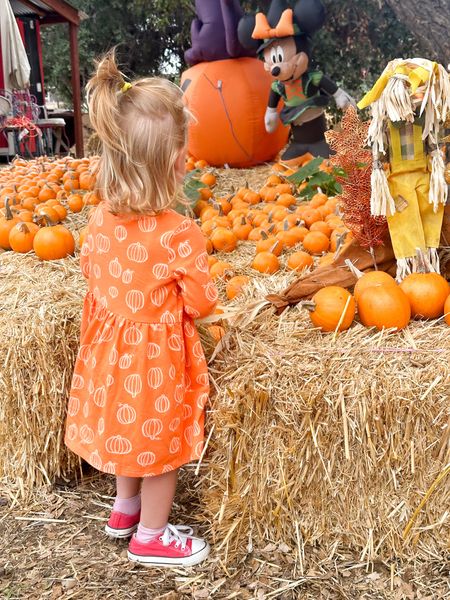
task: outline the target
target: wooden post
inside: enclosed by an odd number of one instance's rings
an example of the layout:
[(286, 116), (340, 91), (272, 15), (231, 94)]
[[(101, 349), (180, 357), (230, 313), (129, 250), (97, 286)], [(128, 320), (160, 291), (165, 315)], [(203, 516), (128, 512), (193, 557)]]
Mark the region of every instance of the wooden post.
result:
[(78, 26), (69, 22), (70, 51), (71, 69), (72, 92), (73, 96), (74, 126), (76, 149), (76, 157), (82, 157), (84, 153), (83, 142), (83, 129), (82, 124), (81, 101), (80, 73), (79, 64), (78, 39)]

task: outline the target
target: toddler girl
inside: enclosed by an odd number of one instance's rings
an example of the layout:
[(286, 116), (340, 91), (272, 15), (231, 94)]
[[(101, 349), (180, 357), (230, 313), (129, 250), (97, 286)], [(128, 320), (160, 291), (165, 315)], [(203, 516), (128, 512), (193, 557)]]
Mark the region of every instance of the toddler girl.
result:
[(126, 84), (111, 51), (98, 65), (97, 72), (88, 84), (90, 118), (103, 146), (97, 179), (97, 192), (103, 200), (90, 218), (89, 231), (81, 252), (81, 269), (90, 286), (83, 307), (81, 339), (68, 406), (66, 445), (97, 469), (116, 476), (117, 494), (105, 532), (114, 538), (131, 537), (128, 554), (130, 559), (150, 565), (187, 566), (199, 563), (209, 554), (209, 545), (202, 539), (193, 537), (191, 528), (168, 525), (179, 467), (200, 457), (203, 446), (204, 409), (209, 392), (207, 366), (193, 319), (206, 316), (214, 310), (218, 292), (210, 280), (203, 234), (192, 220), (180, 215), (170, 208), (176, 200), (184, 173), (186, 137), (189, 114), (183, 104), (181, 89), (163, 78), (147, 78)]

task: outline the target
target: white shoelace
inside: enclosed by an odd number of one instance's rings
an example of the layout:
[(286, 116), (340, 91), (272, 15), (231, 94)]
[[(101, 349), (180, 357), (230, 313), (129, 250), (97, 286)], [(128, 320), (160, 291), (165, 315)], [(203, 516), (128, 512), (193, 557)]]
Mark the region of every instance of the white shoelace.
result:
[(181, 546), (182, 551), (186, 548), (186, 544), (188, 537), (194, 533), (192, 527), (180, 525), (176, 526), (168, 524), (165, 529), (163, 533), (159, 538), (165, 547), (166, 546), (170, 545), (174, 540), (176, 549)]

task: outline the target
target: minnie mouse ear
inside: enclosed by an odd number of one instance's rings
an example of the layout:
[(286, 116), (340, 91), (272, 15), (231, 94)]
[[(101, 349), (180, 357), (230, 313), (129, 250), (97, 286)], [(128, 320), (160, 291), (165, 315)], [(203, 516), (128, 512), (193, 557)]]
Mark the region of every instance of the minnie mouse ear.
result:
[(253, 50), (256, 52), (261, 43), (261, 40), (256, 40), (252, 38), (252, 34), (255, 27), (255, 15), (246, 15), (240, 19), (238, 26), (238, 37), (241, 44), (245, 48), (249, 50)]
[(326, 15), (324, 6), (320, 0), (299, 0), (294, 7), (295, 20), (299, 26), (302, 32), (311, 35), (322, 27), (325, 21)]

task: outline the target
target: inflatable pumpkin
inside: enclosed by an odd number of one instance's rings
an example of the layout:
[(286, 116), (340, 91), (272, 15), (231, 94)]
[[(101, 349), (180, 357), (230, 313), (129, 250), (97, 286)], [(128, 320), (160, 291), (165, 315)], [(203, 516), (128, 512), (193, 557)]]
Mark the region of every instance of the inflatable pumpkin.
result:
[(264, 69), (262, 62), (254, 58), (242, 58), (200, 63), (189, 69), (182, 75), (182, 86), (187, 104), (197, 121), (190, 125), (188, 149), (195, 158), (204, 158), (210, 165), (219, 166), (227, 164), (231, 167), (250, 167), (273, 159), (286, 143), (289, 130), (281, 125), (272, 133), (267, 133), (264, 124), (264, 117), (271, 84), (271, 76)]
[(186, 102), (197, 121), (190, 126), (188, 148), (190, 153), (197, 159), (204, 159), (210, 164), (216, 166), (248, 167), (273, 159), (287, 142), (288, 130), (281, 125), (272, 133), (266, 133), (264, 125), (264, 116), (271, 85), (271, 77), (264, 69), (263, 64), (255, 58), (256, 52), (246, 49), (240, 44), (237, 33), (237, 26), (243, 15), (239, 0), (195, 0), (196, 16), (192, 24), (192, 47), (185, 54), (186, 63), (192, 65), (182, 76), (181, 84), (184, 91)]

